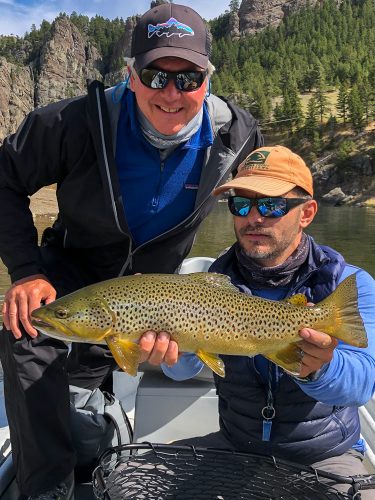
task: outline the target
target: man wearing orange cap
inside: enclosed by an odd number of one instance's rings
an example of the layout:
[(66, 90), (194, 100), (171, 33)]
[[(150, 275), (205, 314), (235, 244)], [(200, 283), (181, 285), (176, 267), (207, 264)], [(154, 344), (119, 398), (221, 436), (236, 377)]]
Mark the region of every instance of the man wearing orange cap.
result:
[[(224, 380), (214, 374), (219, 401), (220, 431), (201, 438), (182, 442), (271, 455), (346, 476), (367, 473), (362, 463), (366, 445), (360, 437), (358, 407), (366, 403), (374, 394), (375, 366), (375, 321), (373, 310), (375, 299), (375, 283), (373, 278), (363, 270), (346, 263), (343, 256), (331, 248), (319, 245), (304, 231), (313, 220), (317, 211), (317, 204), (313, 197), (313, 182), (311, 173), (302, 158), (283, 146), (258, 148), (243, 161), (235, 178), (214, 190), (217, 195), (229, 190), (228, 207), (234, 217), (234, 226), (237, 242), (211, 265), (210, 271), (228, 275), (241, 292), (273, 300), (281, 300), (298, 293), (304, 293), (310, 303), (318, 303), (330, 294), (344, 278), (355, 272), (358, 289), (358, 304), (368, 338), (368, 348), (362, 349), (349, 346), (323, 333), (307, 328), (300, 330), (301, 368), (297, 377), (290, 374), (260, 355), (251, 358), (243, 356), (223, 356), (226, 374)], [(192, 354), (184, 354), (173, 367), (162, 365), (163, 372), (179, 381), (197, 374), (203, 364)], [(374, 491), (363, 492), (362, 498), (374, 498)], [(335, 485), (343, 491), (348, 491), (349, 485)]]

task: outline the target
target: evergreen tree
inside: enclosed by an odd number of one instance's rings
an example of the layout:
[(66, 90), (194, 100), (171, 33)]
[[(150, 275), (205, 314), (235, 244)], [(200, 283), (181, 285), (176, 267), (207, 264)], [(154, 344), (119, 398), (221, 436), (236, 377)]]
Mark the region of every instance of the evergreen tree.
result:
[(315, 92), (314, 96), (317, 109), (319, 113), (320, 118), (320, 122), (323, 123), (323, 118), (326, 113), (330, 110), (328, 98), (326, 97), (323, 86), (319, 84)]
[(338, 116), (343, 119), (343, 123), (346, 124), (348, 114), (349, 98), (349, 90), (348, 85), (344, 83), (340, 85), (337, 103), (336, 108), (337, 108)]
[(301, 124), (303, 120), (302, 106), (297, 85), (295, 79), (291, 75), (290, 71), (286, 69), (282, 77), (282, 102), (281, 107), (282, 119), (285, 120), (288, 125), (289, 130), (293, 131), (294, 127), (298, 128)]
[(307, 113), (305, 121), (304, 129), (306, 137), (310, 140), (311, 143), (315, 143), (314, 142), (318, 133), (319, 126), (318, 125), (318, 121), (319, 111), (317, 102), (315, 96), (312, 96), (308, 103)]
[(362, 131), (365, 125), (365, 111), (359, 90), (358, 85), (354, 85), (350, 93), (348, 106), (349, 112), (349, 117), (354, 129), (358, 132)]
[(229, 11), (232, 12), (238, 12), (238, 11), (240, 7), (240, 0), (231, 0), (229, 4)]
[(368, 80), (365, 76), (358, 84), (358, 89), (359, 93), (364, 109), (365, 119), (367, 123), (370, 121), (373, 116), (373, 104), (375, 88), (371, 87)]

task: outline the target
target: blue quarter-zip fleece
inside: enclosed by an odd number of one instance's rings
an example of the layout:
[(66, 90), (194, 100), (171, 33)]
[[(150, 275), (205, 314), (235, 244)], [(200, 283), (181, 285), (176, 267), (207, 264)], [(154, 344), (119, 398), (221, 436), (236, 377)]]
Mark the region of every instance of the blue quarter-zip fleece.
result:
[(207, 109), (204, 102), (202, 124), (198, 131), (187, 141), (176, 148), (166, 160), (161, 161), (158, 149), (151, 145), (144, 137), (136, 116), (136, 103), (134, 93), (126, 89), (122, 100), (117, 132), (116, 161), (126, 219), (136, 247), (167, 231), (185, 219), (194, 209), (198, 187), (200, 180), (205, 151), (213, 143), (213, 134)]

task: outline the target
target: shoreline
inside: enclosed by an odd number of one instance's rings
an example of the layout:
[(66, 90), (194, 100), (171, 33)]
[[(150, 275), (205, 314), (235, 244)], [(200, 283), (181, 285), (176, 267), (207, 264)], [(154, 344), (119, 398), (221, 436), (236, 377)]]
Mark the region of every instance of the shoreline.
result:
[(38, 216), (56, 216), (58, 213), (58, 206), (56, 198), (56, 190), (54, 186), (42, 187), (37, 193), (36, 193), (30, 197), (30, 209), (33, 215), (33, 217)]
[[(37, 193), (30, 197), (30, 209), (32, 213), (34, 218), (37, 216), (49, 216), (56, 217), (58, 213), (58, 206), (56, 198), (56, 189), (54, 185), (52, 186), (44, 187), (40, 189)], [(362, 206), (375, 208), (375, 197), (366, 200)], [(318, 200), (319, 203), (324, 203), (324, 200)]]

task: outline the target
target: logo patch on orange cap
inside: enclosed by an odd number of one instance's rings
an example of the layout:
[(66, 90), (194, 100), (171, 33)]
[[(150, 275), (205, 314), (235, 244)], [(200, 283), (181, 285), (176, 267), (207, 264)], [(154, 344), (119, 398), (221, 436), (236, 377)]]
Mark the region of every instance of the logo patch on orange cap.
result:
[(257, 151), (252, 153), (245, 161), (241, 170), (258, 169), (267, 169), (267, 166), (265, 164), (267, 158), (270, 152), (266, 151), (259, 150)]

